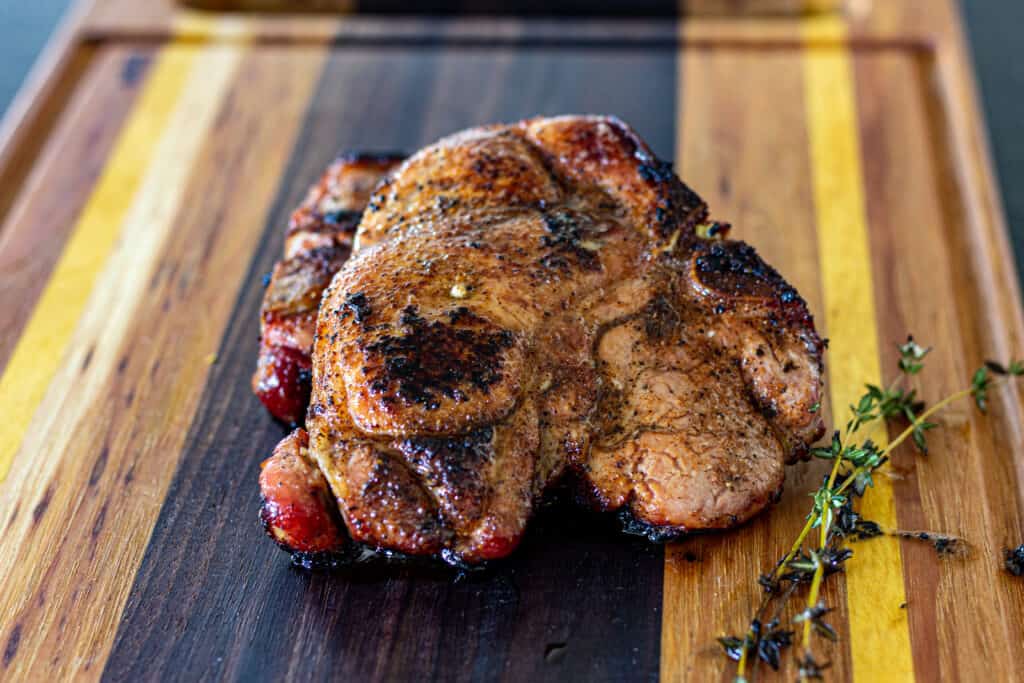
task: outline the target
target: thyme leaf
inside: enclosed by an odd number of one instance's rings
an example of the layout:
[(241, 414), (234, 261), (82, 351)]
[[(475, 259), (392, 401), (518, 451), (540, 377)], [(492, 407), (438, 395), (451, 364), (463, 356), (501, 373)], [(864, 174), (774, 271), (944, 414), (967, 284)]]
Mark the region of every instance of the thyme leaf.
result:
[[(959, 399), (971, 397), (982, 414), (986, 411), (991, 392), (997, 381), (1024, 376), (1024, 359), (1005, 364), (988, 360), (974, 372), (967, 387), (929, 406), (919, 398), (917, 388), (908, 385), (922, 373), (931, 347), (922, 347), (909, 335), (905, 343), (897, 345), (899, 374), (889, 386), (865, 385), (865, 392), (849, 407), (850, 415), (842, 431), (835, 429), (829, 441), (810, 450), (812, 456), (832, 463), (820, 487), (810, 493), (812, 503), (803, 528), (788, 551), (770, 571), (757, 577), (765, 595), (742, 637), (726, 636), (718, 639), (727, 657), (737, 663), (735, 682), (745, 682), (761, 662), (777, 670), (783, 650), (794, 643), (796, 629), (801, 631), (802, 654), (796, 659), (800, 681), (822, 678), (830, 663), (817, 660), (814, 654), (814, 637), (832, 642), (840, 638), (837, 632), (824, 618), (831, 610), (821, 597), (822, 584), (828, 577), (842, 571), (854, 553), (846, 544), (884, 535), (930, 542), (940, 556), (966, 554), (967, 544), (960, 538), (944, 534), (883, 529), (879, 524), (862, 518), (855, 505), (873, 485), (873, 474), (886, 465), (893, 450), (909, 438), (919, 453), (928, 454), (927, 433), (939, 426), (929, 418)], [(883, 448), (870, 439), (857, 439), (858, 433), (867, 423), (901, 421), (907, 426)], [(795, 630), (787, 630), (779, 621), (788, 600), (799, 590), (807, 591), (805, 607), (789, 620)], [(1016, 576), (1024, 575), (1024, 545), (1005, 552), (1005, 568)], [(766, 624), (762, 621), (774, 605), (773, 616)], [(814, 405), (812, 412), (820, 411), (820, 405)]]
[(1019, 577), (1024, 576), (1024, 544), (1022, 544), (1014, 550), (1006, 549), (1004, 552), (1004, 568), (1013, 575)]

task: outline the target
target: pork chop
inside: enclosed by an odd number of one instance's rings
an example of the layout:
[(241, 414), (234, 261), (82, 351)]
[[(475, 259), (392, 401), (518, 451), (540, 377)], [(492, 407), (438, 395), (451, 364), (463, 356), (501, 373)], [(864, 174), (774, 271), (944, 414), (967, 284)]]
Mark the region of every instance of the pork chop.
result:
[(312, 398), (304, 426), (279, 446), (261, 473), (264, 524), (283, 547), (307, 553), (339, 553), (349, 544), (470, 563), (503, 557), (515, 549), (538, 502), (555, 481), (571, 476), (595, 509), (622, 511), (642, 526), (670, 534), (731, 527), (753, 516), (778, 496), (786, 464), (803, 455), (824, 430), (820, 412), (823, 346), (804, 301), (749, 245), (727, 239), (728, 225), (709, 221), (707, 207), (627, 125), (612, 117), (566, 116), (470, 129), (425, 148), (384, 178), (362, 215), (351, 256), (322, 294), (312, 355)]

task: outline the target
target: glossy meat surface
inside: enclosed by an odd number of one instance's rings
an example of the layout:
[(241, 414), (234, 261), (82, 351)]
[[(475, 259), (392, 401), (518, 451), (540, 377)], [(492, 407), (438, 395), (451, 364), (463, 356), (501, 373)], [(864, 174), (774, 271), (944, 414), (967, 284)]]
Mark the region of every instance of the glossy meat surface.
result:
[[(306, 422), (309, 438), (306, 463), (314, 463), (333, 493), (349, 539), (368, 546), (473, 563), (506, 555), (516, 547), (544, 490), (564, 475), (575, 478), (591, 504), (602, 510), (625, 510), (642, 525), (672, 532), (727, 528), (769, 505), (781, 489), (785, 463), (802, 454), (823, 429), (819, 412), (823, 347), (802, 298), (749, 247), (726, 239), (727, 226), (709, 222), (706, 207), (624, 123), (609, 117), (559, 117), (467, 130), (420, 151), (386, 178), (371, 199), (356, 233), (355, 252), (323, 292), (312, 355), (312, 398)], [(296, 488), (309, 481), (306, 470), (267, 467), (294, 473)], [(262, 487), (268, 504), (276, 504), (275, 492)]]
[(253, 378), (253, 389), (270, 413), (283, 422), (298, 425), (304, 416), (310, 395), (311, 355), (317, 312), (323, 291), (351, 253), (354, 234), (371, 193), (386, 173), (400, 162), (400, 157), (389, 155), (350, 154), (339, 157), (310, 190), (302, 204), (292, 215), (285, 235), (284, 258), (276, 264), (270, 276), (261, 309), (261, 337), (257, 370)]

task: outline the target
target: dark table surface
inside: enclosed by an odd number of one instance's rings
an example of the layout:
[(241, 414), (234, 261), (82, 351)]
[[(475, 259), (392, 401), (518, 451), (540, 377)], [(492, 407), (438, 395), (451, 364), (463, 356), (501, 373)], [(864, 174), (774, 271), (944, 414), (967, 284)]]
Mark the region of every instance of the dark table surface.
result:
[[(961, 4), (971, 44), (997, 172), (1018, 266), (1018, 274), (1024, 271), (1024, 130), (1020, 124), (1024, 119), (1024, 61), (1015, 52), (1020, 29), (1024, 24), (1024, 3), (1019, 0), (962, 0)], [(70, 0), (32, 0), (28, 2), (0, 0), (0, 111), (6, 109), (42, 47)]]
[(1024, 24), (1024, 3), (1019, 0), (962, 0), (961, 5), (971, 44), (999, 183), (1015, 252), (1019, 278), (1024, 270), (1024, 129), (1020, 126), (1024, 119), (1024, 63), (1016, 53), (1021, 28)]

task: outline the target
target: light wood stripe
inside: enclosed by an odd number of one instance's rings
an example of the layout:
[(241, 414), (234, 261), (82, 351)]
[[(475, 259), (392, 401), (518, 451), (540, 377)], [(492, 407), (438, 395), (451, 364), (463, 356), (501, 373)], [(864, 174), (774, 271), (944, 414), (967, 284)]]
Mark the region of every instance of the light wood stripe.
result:
[[(17, 611), (10, 620), (23, 634), (13, 667), (34, 679), (95, 678), (103, 669), (151, 533), (162, 508), (182, 503), (167, 499), (167, 491), (182, 454), (182, 447), (214, 366), (210, 364), (242, 286), (257, 287), (258, 280), (244, 278), (258, 242), (325, 56), (322, 49), (273, 48), (247, 52), (191, 167), (185, 192), (146, 288), (145, 301), (137, 307), (121, 340), (108, 351), (117, 359), (116, 369), (103, 384), (100, 396), (80, 418), (76, 437), (65, 445), (58, 469), (48, 486), (53, 492), (48, 509), (19, 548), (17, 565), (3, 582), (18, 594)], [(255, 465), (263, 451), (250, 451), (229, 457), (238, 474)], [(271, 100), (250, 86), (254, 81), (277, 95)], [(63, 576), (83, 577), (69, 585)]]
[[(12, 672), (32, 670), (48, 661), (46, 649), (38, 645), (53, 627), (28, 630), (21, 623), (37, 606), (28, 604), (32, 587), (46, 576), (18, 570), (23, 566), (38, 566), (52, 548), (44, 546), (61, 537), (83, 496), (82, 483), (61, 478), (59, 472), (77, 464), (62, 461), (84, 415), (103, 397), (103, 388), (117, 366), (121, 341), (145, 295), (166, 238), (170, 235), (189, 172), (244, 51), (238, 47), (170, 45), (161, 53), (143, 92), (15, 350), (0, 383), (0, 405), (11, 418), (3, 424), (2, 463), (8, 476), (0, 492), (0, 508), (6, 531), (0, 541), (1, 614), (6, 616), (8, 650), (24, 653), (13, 660)], [(60, 662), (62, 675), (88, 667), (93, 661), (80, 658)], [(26, 554), (37, 555), (28, 565), (23, 561)]]
[(64, 353), (79, 318), (87, 303), (95, 280), (114, 247), (129, 208), (153, 154), (155, 145), (172, 114), (196, 56), (195, 50), (170, 49), (163, 54), (154, 68), (153, 86), (146, 89), (119, 139), (108, 164), (75, 229), (0, 380), (0, 413), (6, 417), (0, 424), (0, 480), (5, 478), (30, 422), (50, 383), (64, 359)]
[[(915, 672), (919, 680), (974, 680), (977, 648), (985, 647), (988, 680), (1012, 680), (1024, 622), (1004, 619), (1005, 615), (1024, 615), (1024, 583), (1014, 584), (994, 559), (1016, 539), (1024, 539), (1016, 506), (1020, 498), (1013, 458), (990, 455), (1022, 452), (1000, 438), (998, 411), (1006, 411), (1005, 424), (1021, 420), (1010, 403), (1002, 402), (1016, 393), (1011, 391), (996, 399), (993, 412), (983, 417), (968, 400), (952, 405), (937, 417), (941, 427), (929, 434), (930, 455), (922, 457), (907, 443), (894, 454), (893, 466), (901, 475), (893, 481), (899, 524), (904, 529), (938, 530), (968, 539), (972, 549), (967, 557), (938, 561), (930, 544), (903, 542), (908, 608)], [(963, 387), (978, 359), (996, 354), (977, 342), (978, 331), (993, 332), (977, 302), (983, 295), (970, 283), (966, 222), (959, 210), (945, 203), (951, 198), (931, 171), (946, 151), (930, 122), (930, 89), (913, 83), (920, 67), (902, 55), (863, 55), (854, 58), (870, 233), (877, 296), (880, 303), (892, 302), (878, 326), (882, 340), (900, 340), (910, 331), (933, 347), (921, 385), (922, 398), (930, 404)], [(894, 347), (882, 343), (883, 367), (894, 368), (898, 355)], [(912, 259), (892, 255), (913, 254)]]
[[(824, 47), (819, 44), (805, 52), (805, 91), (826, 320), (830, 341), (828, 356), (830, 395), (836, 415), (843, 416), (844, 407), (856, 402), (867, 382), (883, 384), (879, 360), (879, 344), (860, 155), (859, 133), (849, 50), (844, 47)], [(902, 557), (898, 541), (884, 538), (858, 545), (847, 569), (849, 624), (849, 638), (855, 679), (866, 681), (902, 681), (914, 677), (906, 612), (899, 607), (905, 600)], [(896, 521), (892, 482), (885, 476), (875, 478), (875, 488), (864, 498), (861, 509), (865, 517), (893, 529)], [(845, 29), (840, 20), (807, 20), (805, 24), (807, 42), (825, 37), (842, 37)], [(865, 434), (883, 446), (888, 439), (882, 426)]]
[[(815, 315), (823, 311), (805, 116), (802, 55), (798, 51), (713, 53), (689, 51), (679, 65), (676, 169), (710, 205), (714, 217), (734, 223), (734, 237), (749, 242), (799, 290)], [(714, 639), (724, 634), (742, 632), (762, 596), (755, 579), (786, 551), (803, 522), (808, 506), (807, 492), (818, 486), (828, 464), (815, 460), (788, 469), (782, 499), (752, 522), (727, 533), (694, 537), (665, 548), (660, 676), (663, 681), (702, 681), (730, 675), (734, 668), (723, 656)], [(840, 607), (830, 618), (835, 627), (845, 632), (844, 579), (838, 575), (829, 585), (827, 601)], [(830, 649), (831, 675), (841, 680), (850, 676), (848, 651), (842, 644)], [(784, 657), (779, 680), (796, 677), (793, 657)], [(797, 607), (795, 600), (781, 618), (788, 619)], [(820, 315), (816, 316), (820, 332), (827, 334)], [(715, 88), (719, 83), (730, 83), (729, 89)]]
[(73, 94), (41, 150), (0, 228), (0, 377), (6, 365), (90, 196), (95, 188), (141, 90), (156, 51), (148, 48), (112, 47), (99, 52)]

